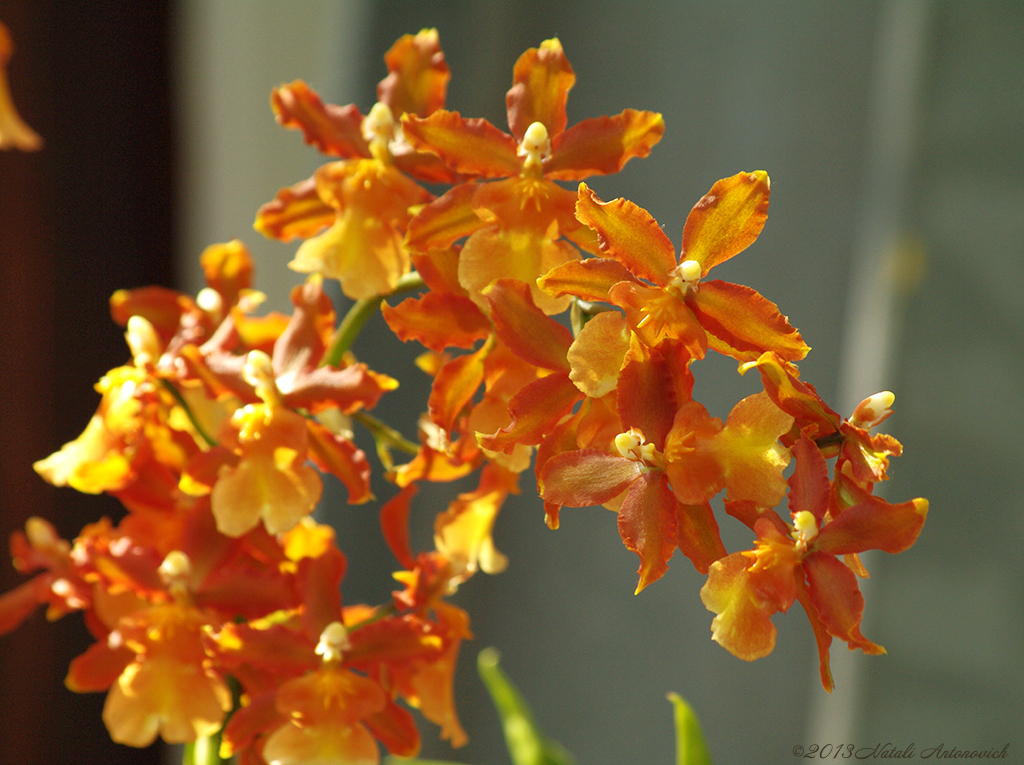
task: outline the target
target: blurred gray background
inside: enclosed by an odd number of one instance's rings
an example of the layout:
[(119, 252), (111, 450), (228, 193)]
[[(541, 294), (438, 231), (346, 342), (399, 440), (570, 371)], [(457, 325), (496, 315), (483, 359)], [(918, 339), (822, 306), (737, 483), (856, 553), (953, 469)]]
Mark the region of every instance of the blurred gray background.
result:
[[(375, 83), (386, 74), (381, 56), (399, 35), (437, 26), (452, 73), (447, 107), (505, 128), (504, 96), (517, 55), (550, 37), (559, 37), (578, 77), (569, 100), (569, 122), (631, 108), (662, 111), (667, 133), (648, 159), (631, 162), (620, 176), (588, 181), (604, 199), (623, 195), (651, 211), (677, 246), (687, 211), (718, 177), (765, 168), (774, 182), (768, 224), (756, 245), (715, 272), (717, 277), (750, 285), (778, 304), (814, 349), (800, 368), (828, 402), (847, 415), (859, 399), (885, 388), (896, 393), (896, 413), (885, 428), (902, 440), (907, 455), (893, 462), (887, 496), (894, 502), (925, 495), (932, 513), (916, 546), (900, 556), (870, 555), (864, 634), (889, 649), (888, 656), (866, 657), (832, 646), (838, 688), (830, 698), (820, 687), (812, 633), (799, 607), (777, 618), (778, 646), (771, 656), (748, 666), (710, 641), (709, 614), (697, 596), (704, 579), (679, 555), (665, 578), (634, 597), (636, 557), (622, 546), (611, 514), (601, 509), (564, 510), (560, 531), (548, 531), (529, 474), (496, 523), (495, 544), (512, 560), (507, 573), (470, 580), (453, 600), (470, 611), (476, 639), (465, 645), (458, 681), (459, 712), (471, 743), (453, 754), (424, 724), (425, 755), (481, 765), (507, 762), (499, 725), (473, 669), (478, 650), (495, 645), (546, 732), (576, 754), (581, 765), (672, 762), (675, 743), (666, 692), (677, 691), (695, 706), (717, 763), (790, 763), (794, 746), (853, 744), (978, 749), (1010, 747), (1010, 762), (1024, 757), (1024, 590), (1023, 366), (1024, 317), (1024, 2), (610, 2), (375, 2), (179, 0), (174, 9), (177, 122), (181, 132), (179, 258), (194, 271), (180, 287), (194, 293), (201, 285), (194, 265), (204, 245), (239, 237), (259, 256), (258, 284), (282, 310), (297, 276), (284, 267), (297, 246), (265, 241), (250, 228), (256, 209), (279, 189), (308, 176), (324, 159), (274, 122), (267, 99), (272, 85), (304, 78), (329, 102), (372, 107)], [(375, 506), (349, 507), (336, 492), (326, 511), (350, 560), (344, 598), (377, 603), (388, 596), (393, 561), (379, 539)], [(404, 381), (380, 409), (411, 435), (429, 383), (410, 364), (419, 348), (400, 346), (377, 319), (355, 347), (360, 359)], [(696, 366), (698, 396), (718, 417), (759, 385), (755, 377), (737, 378), (733, 361)], [(415, 505), (417, 544), (430, 545), (430, 521), (453, 489), (444, 486)], [(750, 532), (725, 518), (722, 530), (730, 550), (749, 548)]]

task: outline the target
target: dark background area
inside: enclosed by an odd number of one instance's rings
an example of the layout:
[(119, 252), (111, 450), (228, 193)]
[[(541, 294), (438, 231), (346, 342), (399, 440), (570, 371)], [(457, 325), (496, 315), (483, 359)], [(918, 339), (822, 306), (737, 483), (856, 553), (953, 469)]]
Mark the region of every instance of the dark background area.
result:
[[(73, 538), (84, 525), (104, 515), (120, 517), (116, 501), (49, 486), (34, 473), (31, 464), (78, 435), (99, 403), (91, 383), (127, 358), (122, 331), (111, 321), (105, 300), (117, 288), (173, 282), (173, 144), (168, 77), (168, 2), (59, 2), (55, 0), (0, 0), (0, 17), (9, 28), (17, 48), (8, 70), (16, 105), (25, 121), (44, 137), (45, 147), (38, 153), (0, 152), (0, 483), (0, 537), (4, 550), (0, 574), (0, 592), (25, 581), (9, 564), (6, 540), (34, 514), (52, 521), (64, 538)], [(41, 608), (14, 633), (0, 637), (0, 762), (12, 765), (62, 765), (66, 763), (159, 763), (159, 746), (139, 750), (113, 744), (100, 720), (104, 694), (72, 694), (62, 685), (70, 660), (93, 642), (77, 614), (49, 624)]]

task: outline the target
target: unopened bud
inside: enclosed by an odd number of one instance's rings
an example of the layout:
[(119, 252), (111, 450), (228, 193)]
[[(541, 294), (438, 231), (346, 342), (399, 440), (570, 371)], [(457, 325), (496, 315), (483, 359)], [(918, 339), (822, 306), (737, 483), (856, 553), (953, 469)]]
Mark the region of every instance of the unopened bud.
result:
[(851, 424), (869, 430), (884, 421), (892, 412), (891, 408), (896, 397), (889, 391), (883, 391), (861, 401), (856, 408), (850, 420)]

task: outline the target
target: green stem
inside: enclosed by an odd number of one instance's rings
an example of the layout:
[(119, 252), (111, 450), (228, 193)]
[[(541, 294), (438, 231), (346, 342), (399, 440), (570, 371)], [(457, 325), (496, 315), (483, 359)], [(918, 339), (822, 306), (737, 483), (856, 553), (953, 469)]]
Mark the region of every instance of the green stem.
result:
[(219, 753), (221, 738), (220, 732), (211, 736), (201, 738), (194, 742), (187, 743), (184, 748), (183, 765), (225, 765), (231, 761), (221, 758)]
[(159, 380), (165, 388), (175, 399), (178, 404), (184, 411), (190, 422), (200, 437), (211, 447), (216, 446), (218, 442), (205, 431), (196, 418), (193, 412), (179, 390), (169, 381), (165, 379)]
[(382, 295), (359, 300), (354, 303), (340, 324), (321, 362), (321, 366), (340, 366), (344, 353), (350, 349), (365, 324), (376, 311), (385, 297), (389, 297), (409, 291), (422, 288), (425, 284), (421, 276), (413, 270), (400, 278), (394, 290), (388, 295)]
[(386, 449), (390, 447), (411, 455), (416, 455), (419, 450), (418, 445), (406, 437), (397, 430), (365, 411), (360, 411), (351, 415), (353, 420), (358, 422), (369, 430), (378, 446), (378, 451), (382, 448)]

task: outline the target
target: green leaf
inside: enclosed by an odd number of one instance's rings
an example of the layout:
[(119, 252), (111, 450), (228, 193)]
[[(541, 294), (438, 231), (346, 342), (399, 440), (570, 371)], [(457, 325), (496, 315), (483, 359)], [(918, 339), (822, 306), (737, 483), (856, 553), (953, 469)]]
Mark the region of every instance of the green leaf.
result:
[(696, 715), (685, 699), (674, 693), (670, 693), (667, 698), (674, 704), (675, 722), (677, 737), (677, 752), (676, 765), (713, 765)]
[(534, 721), (531, 711), (519, 692), (499, 666), (499, 652), (489, 647), (480, 653), (478, 659), (478, 671), (496, 707), (502, 722), (511, 759), (514, 765), (575, 765), (575, 759), (560, 745), (545, 738)]
[(387, 756), (384, 761), (384, 765), (462, 765), (464, 764), (451, 761), (416, 759), (399, 758), (394, 756)]

